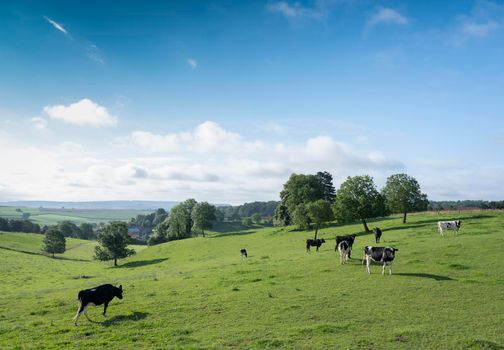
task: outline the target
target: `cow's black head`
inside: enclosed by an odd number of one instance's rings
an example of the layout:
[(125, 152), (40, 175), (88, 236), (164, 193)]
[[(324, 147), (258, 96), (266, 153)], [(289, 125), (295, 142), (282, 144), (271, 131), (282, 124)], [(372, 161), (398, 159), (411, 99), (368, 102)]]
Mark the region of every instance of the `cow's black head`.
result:
[(321, 242), (324, 243), (325, 243), (325, 239), (321, 239)]
[(119, 299), (123, 299), (123, 292), (122, 285), (120, 285), (118, 289), (117, 287), (115, 290), (115, 296), (119, 298)]
[(457, 223), (456, 224), (457, 228), (460, 228), (461, 224), (461, 221), (459, 220), (455, 222)]

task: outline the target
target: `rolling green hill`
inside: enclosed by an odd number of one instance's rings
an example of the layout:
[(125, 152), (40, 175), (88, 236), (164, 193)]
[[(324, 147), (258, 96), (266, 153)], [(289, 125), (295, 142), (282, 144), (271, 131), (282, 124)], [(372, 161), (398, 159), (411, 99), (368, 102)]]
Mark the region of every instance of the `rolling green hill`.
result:
[[(382, 276), (380, 266), (372, 266), (372, 274), (368, 276), (362, 263), (362, 247), (374, 244), (374, 236), (360, 232), (361, 225), (334, 226), (323, 229), (319, 236), (328, 240), (319, 252), (306, 253), (303, 242), (314, 233), (285, 228), (254, 229), (172, 242), (144, 249), (115, 268), (109, 264), (89, 260), (93, 242), (68, 240), (69, 250), (57, 260), (39, 254), (41, 235), (0, 233), (0, 255), (0, 349), (75, 349), (79, 348), (110, 349), (266, 349), (504, 349), (504, 266), (501, 257), (504, 246), (504, 212), (475, 212), (439, 216), (432, 214), (410, 215), (408, 224), (401, 224), (398, 216), (370, 222), (384, 229), (383, 244), (399, 248), (391, 276)], [(104, 283), (123, 284), (125, 299), (112, 301), (105, 319), (99, 307), (91, 308), (89, 313), (95, 324), (81, 318), (79, 326), (73, 326), (72, 320), (77, 308), (77, 292)], [(342, 266), (334, 249), (334, 236), (359, 232), (354, 247), (353, 260)], [(436, 230), (436, 221), (440, 219), (462, 218), (462, 229), (456, 237), (452, 231), (442, 238)], [(248, 248), (249, 258), (240, 258), (239, 248)]]
[[(122, 221), (127, 221), (139, 214), (149, 214), (153, 211), (135, 210), (118, 210), (112, 209), (108, 210), (88, 209), (65, 209), (14, 207), (0, 206), (0, 216), (9, 219), (21, 219), (24, 212), (30, 214), (29, 219), (30, 220), (41, 225), (53, 225), (63, 221), (71, 221), (77, 224), (86, 222), (89, 223), (96, 223), (113, 221), (117, 220)], [(20, 209), (20, 211), (16, 211), (16, 209)]]

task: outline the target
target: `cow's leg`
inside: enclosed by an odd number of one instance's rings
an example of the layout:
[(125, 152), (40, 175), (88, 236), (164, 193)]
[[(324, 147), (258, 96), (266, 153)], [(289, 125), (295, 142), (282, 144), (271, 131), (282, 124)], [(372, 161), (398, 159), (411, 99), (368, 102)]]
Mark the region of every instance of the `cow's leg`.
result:
[(104, 316), (106, 316), (106, 313), (108, 305), (109, 302), (105, 302), (104, 306), (103, 315)]
[(80, 303), (76, 314), (74, 318), (74, 325), (77, 326), (78, 324), (78, 320), (81, 314), (84, 310), (83, 305), (82, 307), (82, 303)]
[(350, 260), (351, 256), (351, 246), (348, 251), (348, 257)]
[(387, 264), (387, 263), (384, 262), (382, 268), (382, 275), (384, 275), (385, 268)]
[(84, 314), (86, 317), (88, 321), (92, 322), (92, 321), (89, 317), (87, 312), (88, 308), (88, 304), (84, 309)]
[(391, 268), (392, 263), (390, 263), (389, 266), (389, 275), (393, 274), (392, 273)]
[(371, 258), (370, 256), (366, 256), (366, 269), (368, 273), (369, 275), (370, 273), (370, 262)]

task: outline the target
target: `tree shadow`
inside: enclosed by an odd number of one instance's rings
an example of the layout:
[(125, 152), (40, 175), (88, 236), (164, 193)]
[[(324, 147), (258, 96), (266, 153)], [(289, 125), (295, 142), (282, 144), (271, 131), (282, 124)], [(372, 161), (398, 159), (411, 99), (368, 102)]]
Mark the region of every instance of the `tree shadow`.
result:
[(114, 267), (110, 267), (113, 268), (134, 268), (138, 267), (151, 265), (160, 263), (169, 259), (170, 258), (160, 258), (156, 259), (146, 260), (134, 261), (128, 262), (121, 265)]
[(256, 233), (258, 231), (253, 230), (249, 230), (247, 231), (232, 232), (226, 233), (222, 233), (214, 234), (210, 236), (207, 237), (209, 238), (215, 238), (231, 236), (238, 236), (252, 234)]
[(404, 276), (411, 277), (430, 278), (435, 280), (438, 281), (456, 281), (456, 279), (453, 279), (447, 276), (437, 275), (433, 274), (421, 273), (395, 273), (394, 275)]
[(100, 322), (93, 321), (95, 322), (92, 323), (98, 323), (108, 327), (119, 323), (131, 321), (137, 321), (145, 319), (149, 314), (149, 313), (135, 311), (128, 315), (122, 315), (114, 316), (104, 321)]
[(90, 262), (90, 260), (71, 258), (56, 255), (54, 258), (48, 253), (46, 254), (41, 252), (41, 253), (31, 251), (27, 251), (18, 249), (0, 246), (0, 249), (2, 249), (16, 252), (31, 255), (35, 255), (48, 257), (57, 260), (80, 261), (78, 262)]

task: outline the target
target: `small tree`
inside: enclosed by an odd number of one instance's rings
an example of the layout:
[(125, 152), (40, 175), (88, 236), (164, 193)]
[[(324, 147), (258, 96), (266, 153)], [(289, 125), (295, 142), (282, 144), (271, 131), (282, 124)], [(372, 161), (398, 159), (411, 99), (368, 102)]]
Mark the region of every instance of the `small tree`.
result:
[(114, 260), (114, 266), (117, 266), (117, 259), (124, 258), (135, 254), (134, 249), (128, 249), (127, 246), (130, 242), (130, 238), (128, 234), (128, 227), (126, 222), (111, 222), (102, 230), (98, 233), (97, 239), (100, 245), (95, 247), (95, 259), (103, 261)]
[(315, 232), (314, 239), (317, 239), (318, 230), (321, 225), (326, 222), (333, 220), (334, 216), (329, 202), (325, 200), (316, 200), (318, 201), (311, 202), (306, 205), (306, 209), (311, 222), (315, 223), (316, 227)]
[(341, 185), (336, 194), (336, 201), (333, 207), (333, 211), (336, 218), (339, 222), (350, 222), (356, 220), (361, 220), (366, 232), (370, 231), (367, 225), (366, 219), (384, 215), (385, 209), (383, 198), (377, 190), (372, 177), (365, 175), (361, 176), (348, 177)]
[(242, 224), (246, 226), (248, 226), (252, 225), (252, 219), (249, 217), (243, 217), (242, 220)]
[(254, 213), (251, 217), (252, 221), (256, 224), (260, 224), (261, 223), (261, 219), (262, 219), (260, 214), (258, 213)]
[(55, 253), (61, 254), (65, 252), (66, 248), (66, 241), (63, 233), (59, 230), (57, 226), (52, 226), (47, 229), (43, 242), (43, 246), (42, 250), (48, 253), (52, 254), (53, 259)]
[(393, 213), (403, 213), (403, 223), (406, 223), (406, 217), (408, 212), (423, 211), (427, 210), (428, 204), (427, 195), (422, 193), (421, 192), (419, 183), (416, 179), (406, 174), (395, 174), (388, 177), (386, 184), (382, 191), (385, 201), (386, 207)]
[(201, 230), (203, 237), (205, 237), (204, 230), (212, 227), (212, 223), (216, 218), (215, 214), (216, 210), (215, 206), (212, 205), (207, 202), (200, 202), (195, 205), (192, 210), (191, 216), (194, 223), (194, 227), (195, 227)]

